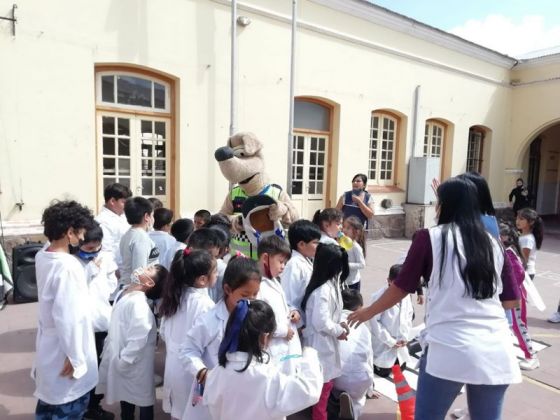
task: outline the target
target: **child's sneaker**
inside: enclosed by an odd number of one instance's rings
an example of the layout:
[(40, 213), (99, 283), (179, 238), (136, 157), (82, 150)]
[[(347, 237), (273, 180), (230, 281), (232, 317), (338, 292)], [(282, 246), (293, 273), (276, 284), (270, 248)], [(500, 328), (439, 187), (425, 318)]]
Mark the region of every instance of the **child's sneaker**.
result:
[(553, 323), (560, 323), (560, 312), (554, 312), (547, 320), (548, 322)]
[(530, 359), (525, 359), (521, 361), (520, 361), (519, 365), (522, 370), (534, 370), (540, 367), (540, 363), (538, 359), (539, 358), (534, 357)]
[(352, 400), (349, 394), (345, 392), (342, 392), (339, 397), (339, 402), (340, 406), (339, 411), (339, 419), (350, 420), (354, 420), (354, 415), (353, 411)]

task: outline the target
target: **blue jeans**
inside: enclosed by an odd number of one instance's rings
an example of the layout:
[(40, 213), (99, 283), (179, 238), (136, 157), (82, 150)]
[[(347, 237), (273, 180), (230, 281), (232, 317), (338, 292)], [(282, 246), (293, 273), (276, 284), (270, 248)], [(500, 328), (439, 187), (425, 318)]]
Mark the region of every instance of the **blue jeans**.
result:
[[(445, 419), (448, 411), (464, 384), (457, 382), (443, 379), (432, 376), (425, 371), (427, 352), (421, 357), (416, 399), (415, 412), (415, 420), (441, 420)], [(468, 408), (471, 420), (500, 420), (505, 393), (508, 385), (476, 385), (466, 384)]]
[(87, 408), (90, 394), (88, 392), (81, 397), (73, 401), (64, 404), (56, 405), (51, 405), (39, 400), (36, 407), (35, 416), (35, 420), (82, 420)]

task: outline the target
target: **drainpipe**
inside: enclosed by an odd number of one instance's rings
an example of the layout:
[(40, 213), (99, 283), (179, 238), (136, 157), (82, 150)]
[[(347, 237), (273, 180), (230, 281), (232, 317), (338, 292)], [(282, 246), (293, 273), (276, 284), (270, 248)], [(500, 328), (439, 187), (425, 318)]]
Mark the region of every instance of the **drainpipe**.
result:
[(236, 132), (237, 116), (236, 103), (237, 105), (237, 63), (238, 59), (237, 54), (237, 0), (231, 0), (231, 49), (230, 90), (230, 122), (229, 133), (231, 137)]
[[(417, 85), (414, 92), (413, 110), (412, 117), (412, 150), (411, 159), (416, 156), (416, 148), (418, 132), (418, 125), (419, 103), (420, 97), (421, 85)], [(410, 168), (410, 162), (408, 166), (407, 179), (407, 203), (410, 191), (410, 175), (411, 177)]]
[(291, 177), (293, 160), (293, 140), (294, 118), (294, 97), (295, 75), (295, 60), (296, 40), (297, 18), (297, 0), (292, 0), (292, 15), (291, 38), (291, 56), (290, 79), (290, 90), (289, 94), (290, 98), (289, 113), (288, 147), (287, 172), (287, 192), (290, 196), (292, 193)]

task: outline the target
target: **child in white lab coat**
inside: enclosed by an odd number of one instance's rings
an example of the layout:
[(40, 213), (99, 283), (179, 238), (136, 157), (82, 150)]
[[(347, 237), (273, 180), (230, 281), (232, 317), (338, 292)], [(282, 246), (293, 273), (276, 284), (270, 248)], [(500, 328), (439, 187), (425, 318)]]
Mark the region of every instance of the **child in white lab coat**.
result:
[(171, 415), (171, 419), (180, 419), (185, 409), (194, 377), (184, 370), (179, 357), (179, 350), (184, 344), (186, 332), (190, 330), (196, 320), (213, 307), (214, 303), (208, 295), (207, 288), (214, 285), (217, 275), (216, 262), (209, 252), (204, 250), (193, 250), (186, 248), (182, 253), (178, 254), (172, 264), (169, 277), (163, 292), (162, 302), (159, 308), (159, 314), (163, 317), (159, 332), (166, 345), (166, 359), (165, 364), (163, 410)]
[(345, 283), (352, 289), (360, 290), (361, 276), (359, 271), (365, 267), (365, 252), (364, 229), (363, 225), (357, 216), (350, 216), (343, 220), (343, 233), (352, 240), (352, 247), (347, 249), (349, 262), (349, 275)]
[(346, 340), (349, 333), (348, 327), (341, 319), (343, 307), (341, 295), (341, 283), (347, 278), (349, 270), (348, 263), (348, 255), (344, 249), (337, 245), (322, 243), (318, 245), (313, 267), (313, 273), (302, 302), (302, 307), (305, 312), (306, 320), (303, 336), (304, 345), (317, 349), (323, 372), (323, 386), (319, 402), (312, 409), (312, 420), (327, 420), (327, 414), (326, 410), (329, 395), (333, 385), (333, 379), (341, 375), (341, 362), (339, 340)]
[(296, 323), (300, 320), (300, 312), (289, 307), (279, 278), (291, 253), (290, 247), (284, 239), (274, 235), (263, 238), (258, 245), (257, 250), (262, 277), (258, 299), (265, 301), (273, 308), (276, 324), (276, 329), (270, 338), (268, 350), (274, 363), (278, 365), (284, 373), (289, 374), (293, 372), (294, 366), (293, 359), (301, 355), (301, 345), (297, 331)]
[(311, 277), (313, 269), (313, 265), (312, 260), (315, 256), (317, 246), (321, 237), (321, 231), (317, 225), (305, 219), (300, 219), (290, 225), (288, 232), (288, 237), (292, 254), (281, 275), (281, 281), (282, 287), (285, 293), (287, 304), (300, 312), (300, 316), (303, 315), (301, 304), (307, 286)]
[[(75, 254), (85, 270), (90, 302), (93, 326), (95, 334), (95, 342), (98, 364), (100, 363), (104, 342), (109, 328), (112, 310), (110, 299), (117, 286), (116, 270), (118, 269), (111, 252), (102, 252), (103, 230), (96, 221), (85, 233), (84, 240)], [(106, 411), (100, 405), (103, 395), (96, 394), (92, 388), (85, 418), (94, 419), (104, 419), (113, 418), (113, 414)]]
[(269, 356), (266, 351), (267, 344), (276, 327), (275, 316), (271, 307), (265, 302), (258, 300), (250, 301), (242, 299), (238, 302), (228, 321), (224, 337), (219, 350), (219, 365), (208, 372), (203, 394), (203, 402), (209, 409), (212, 419), (221, 420), (255, 419), (264, 420), (279, 420), (314, 404), (319, 398), (322, 386), (322, 377), (319, 363), (315, 349), (306, 349), (299, 361), (298, 370), (291, 375), (284, 374), (274, 365), (268, 363)]
[[(340, 404), (339, 419), (358, 419), (366, 401), (366, 392), (373, 384), (373, 352), (371, 344), (372, 337), (367, 325), (360, 325), (351, 332), (346, 341), (340, 341), (342, 373), (339, 377), (334, 379), (334, 386), (333, 393), (338, 395)], [(346, 289), (342, 291), (343, 309), (343, 322), (351, 312), (360, 309), (363, 305), (363, 298), (357, 289)]]
[(44, 234), (50, 242), (36, 254), (35, 263), (38, 292), (38, 328), (36, 342), (36, 355), (32, 372), (36, 386), (34, 395), (38, 400), (35, 413), (37, 419), (66, 418), (82, 418), (86, 410), (90, 392), (97, 383), (98, 375), (94, 336), (89, 307), (89, 300), (87, 284), (83, 267), (69, 252), (70, 247), (77, 248), (86, 230), (93, 222), (93, 217), (90, 211), (74, 201), (61, 201), (50, 206), (43, 213)]
[(208, 288), (208, 293), (212, 300), (217, 303), (223, 296), (222, 286), (223, 274), (225, 271), (225, 263), (220, 259), (224, 240), (224, 233), (214, 228), (203, 227), (194, 231), (189, 238), (188, 243), (189, 248), (207, 250), (217, 260), (218, 276), (216, 283), (211, 287)]
[(183, 218), (175, 221), (172, 225), (170, 231), (171, 234), (175, 240), (174, 246), (170, 247), (165, 254), (160, 257), (160, 263), (169, 270), (170, 270), (172, 262), (177, 252), (177, 251), (186, 249), (188, 239), (194, 230), (194, 225), (191, 219)]
[(153, 226), (153, 230), (149, 231), (148, 235), (155, 244), (159, 251), (159, 263), (168, 269), (169, 269), (165, 264), (165, 258), (176, 247), (176, 240), (170, 233), (174, 214), (172, 210), (163, 207), (154, 209), (153, 217), (154, 219)]
[(100, 368), (99, 383), (96, 389), (96, 393), (104, 393), (108, 404), (120, 402), (122, 420), (133, 420), (136, 406), (140, 406), (140, 419), (145, 420), (153, 419), (153, 406), (155, 402), (154, 371), (154, 364), (156, 344), (156, 323), (154, 315), (148, 303), (148, 299), (155, 300), (160, 297), (168, 272), (162, 265), (154, 265), (135, 271), (132, 276), (132, 283), (128, 286), (116, 297), (109, 330), (102, 355)]
[[(199, 384), (204, 383), (207, 371), (215, 367), (218, 363), (218, 354), (219, 346), (223, 336), (229, 315), (233, 310), (240, 299), (255, 299), (258, 293), (261, 280), (260, 272), (256, 261), (242, 257), (235, 257), (230, 260), (224, 274), (223, 285), (224, 298), (218, 302), (215, 306), (198, 318), (191, 329), (187, 331), (184, 345), (180, 352), (179, 356), (187, 372), (196, 378), (183, 415), (183, 420), (193, 420), (210, 419), (208, 408), (196, 402), (194, 392)], [(194, 231), (198, 232), (205, 228)]]
[[(372, 344), (374, 356), (374, 370), (375, 374), (382, 377), (386, 377), (390, 375), (392, 366), (399, 362), (401, 364), (405, 363), (408, 355), (407, 344), (412, 326), (413, 310), (412, 304), (409, 294), (402, 301), (385, 311), (375, 316), (369, 321), (372, 334)], [(371, 300), (373, 303), (382, 295), (397, 277), (402, 267), (402, 264), (395, 264), (390, 269), (387, 281), (388, 285), (379, 290), (372, 295)]]
[(321, 231), (321, 235), (320, 242), (327, 244), (338, 244), (337, 240), (340, 230), (340, 225), (342, 224), (343, 216), (342, 212), (335, 208), (324, 208), (326, 209), (316, 211), (313, 217), (313, 222), (318, 226)]

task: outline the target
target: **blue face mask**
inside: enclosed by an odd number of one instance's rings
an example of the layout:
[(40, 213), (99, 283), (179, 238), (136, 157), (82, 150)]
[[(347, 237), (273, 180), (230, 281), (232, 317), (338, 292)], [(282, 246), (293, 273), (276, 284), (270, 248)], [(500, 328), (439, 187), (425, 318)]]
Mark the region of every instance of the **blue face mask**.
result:
[(78, 254), (79, 258), (80, 258), (86, 261), (91, 261), (94, 259), (99, 255), (100, 251), (100, 250), (95, 251), (91, 252), (87, 252), (82, 250), (83, 249), (79, 249)]

